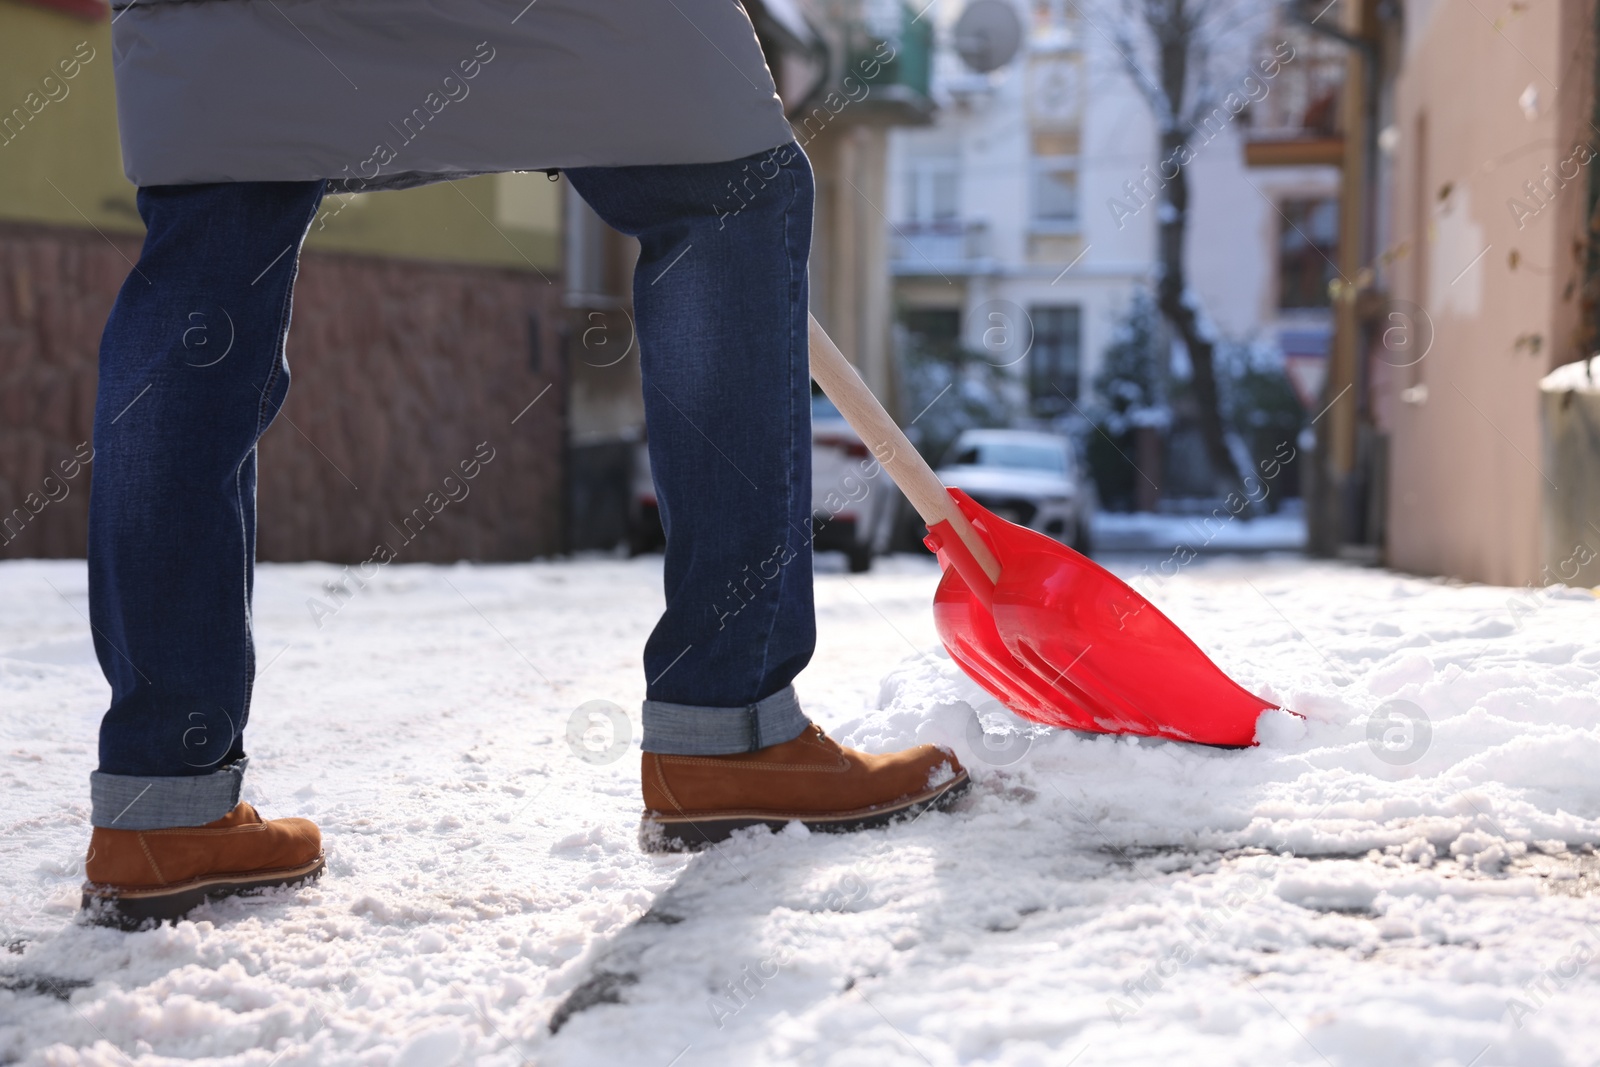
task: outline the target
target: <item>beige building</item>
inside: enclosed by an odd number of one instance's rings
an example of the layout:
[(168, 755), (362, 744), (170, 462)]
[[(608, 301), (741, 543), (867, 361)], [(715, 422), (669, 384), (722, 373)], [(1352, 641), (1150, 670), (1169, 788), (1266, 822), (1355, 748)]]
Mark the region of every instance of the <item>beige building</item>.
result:
[[(1552, 0), (1487, 9), (1451, 0), (1411, 0), (1403, 5), (1403, 25), (1386, 37), (1394, 72), (1377, 142), (1384, 159), (1377, 209), (1376, 285), (1388, 291), (1366, 328), (1372, 425), (1388, 440), (1385, 560), (1400, 569), (1510, 585), (1546, 583), (1540, 572), (1577, 546), (1546, 546), (1541, 514), (1546, 495), (1572, 491), (1550, 481), (1541, 452), (1539, 379), (1556, 366), (1580, 360), (1595, 349), (1595, 251), (1588, 221), (1596, 205), (1594, 86), (1596, 22), (1594, 0)], [(1600, 532), (1593, 532), (1589, 547), (1600, 548)]]
[[(1495, 7), (1451, 0), (1335, 0), (1334, 4), (1286, 7), (1301, 28), (1342, 46), (1347, 61), (1332, 137), (1325, 142), (1342, 169), (1336, 279), (1330, 284), (1335, 326), (1307, 496), (1312, 550), (1420, 573), (1508, 585), (1597, 584), (1600, 564), (1577, 570), (1573, 557), (1600, 559), (1600, 529), (1575, 520), (1594, 486), (1558, 483), (1553, 471), (1586, 469), (1580, 461), (1547, 453), (1540, 380), (1556, 367), (1577, 362), (1595, 352), (1600, 301), (1600, 175), (1594, 168), (1600, 137), (1596, 111), (1596, 0), (1552, 0)], [(1318, 150), (1315, 136), (1281, 147), (1294, 153)]]

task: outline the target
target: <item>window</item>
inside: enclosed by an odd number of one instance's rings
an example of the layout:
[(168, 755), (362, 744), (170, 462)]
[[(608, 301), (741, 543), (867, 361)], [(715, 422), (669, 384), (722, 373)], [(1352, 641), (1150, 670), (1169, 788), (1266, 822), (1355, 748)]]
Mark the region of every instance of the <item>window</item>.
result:
[(953, 464), (1021, 470), (1040, 471), (1057, 474), (1067, 474), (1066, 455), (1062, 448), (1037, 445), (991, 442), (961, 448), (954, 457)]
[(913, 342), (923, 351), (932, 354), (948, 356), (959, 347), (961, 319), (959, 309), (929, 309), (909, 309), (902, 314), (902, 321)]
[(1065, 25), (1067, 21), (1066, 0), (1033, 0), (1033, 22), (1036, 30), (1046, 30), (1051, 28)]
[(900, 0), (867, 0), (860, 6), (867, 33), (875, 39), (898, 41), (906, 14), (903, 10)]
[(1338, 206), (1334, 198), (1290, 199), (1280, 203), (1281, 220), (1278, 265), (1279, 308), (1284, 309), (1324, 308), (1329, 306), (1329, 283), (1337, 273), (1334, 264), (1337, 257), (1338, 227)]
[(1030, 392), (1035, 413), (1049, 415), (1071, 411), (1079, 396), (1081, 333), (1081, 309), (1075, 306), (1033, 306), (1030, 311), (1033, 327), (1033, 345), (1028, 355)]
[(958, 174), (954, 163), (922, 163), (913, 166), (907, 173), (907, 193), (906, 206), (908, 219), (917, 222), (946, 222), (956, 219), (959, 214), (959, 189)]
[(1076, 230), (1079, 217), (1077, 164), (1075, 159), (1057, 159), (1041, 159), (1035, 162), (1032, 201), (1032, 214), (1035, 224), (1045, 228)]

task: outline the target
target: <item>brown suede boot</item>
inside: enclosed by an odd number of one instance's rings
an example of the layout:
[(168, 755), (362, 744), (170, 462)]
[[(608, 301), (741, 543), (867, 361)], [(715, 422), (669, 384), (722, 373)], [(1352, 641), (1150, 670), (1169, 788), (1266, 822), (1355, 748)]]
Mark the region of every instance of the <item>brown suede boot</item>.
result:
[(645, 810), (640, 829), (640, 846), (647, 851), (673, 851), (698, 848), (726, 838), (735, 830), (759, 824), (780, 830), (787, 822), (798, 821), (815, 831), (851, 831), (884, 825), (897, 817), (913, 815), (958, 796), (968, 785), (968, 774), (950, 752), (928, 744), (886, 755), (870, 755), (842, 747), (813, 723), (798, 738), (753, 752), (714, 756), (642, 754), (642, 779)]
[(302, 884), (320, 875), (323, 865), (320, 832), (314, 823), (297, 817), (263, 821), (251, 804), (241, 802), (227, 815), (203, 826), (148, 830), (93, 829), (85, 872), (82, 907), (89, 922), (131, 929), (150, 921), (174, 921), (208, 900), (265, 888)]

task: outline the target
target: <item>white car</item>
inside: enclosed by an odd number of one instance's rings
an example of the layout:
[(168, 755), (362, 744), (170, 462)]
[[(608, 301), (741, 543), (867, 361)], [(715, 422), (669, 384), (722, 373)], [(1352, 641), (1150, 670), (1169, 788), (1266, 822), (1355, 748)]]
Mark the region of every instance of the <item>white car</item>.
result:
[[(888, 552), (903, 496), (835, 406), (823, 395), (814, 395), (812, 412), (813, 462), (812, 518), (814, 550), (842, 550), (852, 573), (869, 571), (873, 557)], [(629, 553), (637, 554), (661, 548), (664, 543), (647, 450), (641, 441), (635, 449), (629, 524)]]
[(951, 446), (937, 474), (946, 485), (963, 489), (974, 501), (1004, 519), (1043, 533), (1086, 555), (1090, 552), (1090, 527), (1094, 510), (1093, 484), (1070, 439), (1057, 434), (1025, 430), (977, 429), (964, 431)]
[(812, 395), (813, 468), (813, 517), (814, 549), (821, 550), (837, 549), (845, 553), (851, 573), (866, 572), (870, 567), (873, 556), (888, 552), (902, 497), (894, 483), (831, 401), (825, 395)]

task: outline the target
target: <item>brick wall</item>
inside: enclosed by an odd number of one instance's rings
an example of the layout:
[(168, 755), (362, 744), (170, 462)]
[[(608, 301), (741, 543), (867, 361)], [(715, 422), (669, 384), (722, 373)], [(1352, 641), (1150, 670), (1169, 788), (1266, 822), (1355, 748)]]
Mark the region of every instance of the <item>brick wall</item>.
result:
[[(559, 291), (534, 274), (466, 266), (310, 253), (304, 257), (288, 349), (292, 383), (287, 406), (261, 442), (258, 555), (263, 559), (361, 561), (386, 543), (400, 561), (514, 560), (561, 551), (564, 385), (558, 353)], [(83, 555), (91, 467), (68, 479), (75, 454), (91, 436), (97, 348), (106, 315), (138, 249), (138, 239), (64, 228), (0, 225), (0, 559)], [(459, 463), (476, 460), (479, 474), (462, 488)]]

